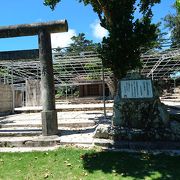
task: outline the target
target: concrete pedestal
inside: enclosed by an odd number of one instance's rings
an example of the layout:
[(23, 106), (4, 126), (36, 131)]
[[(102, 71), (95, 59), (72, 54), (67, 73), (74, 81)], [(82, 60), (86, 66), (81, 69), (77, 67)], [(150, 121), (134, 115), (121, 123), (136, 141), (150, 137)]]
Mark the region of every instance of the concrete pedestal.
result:
[(47, 110), (49, 111), (45, 110), (47, 111), (43, 111), (41, 112), (42, 126), (42, 135), (47, 136), (54, 135), (58, 134), (58, 129), (57, 118), (57, 114), (56, 110)]

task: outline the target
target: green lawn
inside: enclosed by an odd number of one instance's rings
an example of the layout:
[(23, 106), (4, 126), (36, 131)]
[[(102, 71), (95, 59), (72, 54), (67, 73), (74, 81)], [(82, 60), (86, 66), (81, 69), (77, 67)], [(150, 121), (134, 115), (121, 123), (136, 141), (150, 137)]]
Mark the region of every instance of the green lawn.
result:
[(109, 180), (124, 179), (128, 180), (137, 179), (142, 179), (151, 180), (149, 179), (180, 180), (180, 156), (170, 156), (162, 154), (160, 155), (153, 155), (142, 153), (133, 153), (111, 152), (105, 152), (94, 150), (87, 150), (71, 148), (60, 148), (59, 150), (48, 152), (19, 153), (0, 153), (0, 180), (17, 180), (25, 179), (36, 180), (46, 179), (65, 180), (79, 179), (102, 180)]

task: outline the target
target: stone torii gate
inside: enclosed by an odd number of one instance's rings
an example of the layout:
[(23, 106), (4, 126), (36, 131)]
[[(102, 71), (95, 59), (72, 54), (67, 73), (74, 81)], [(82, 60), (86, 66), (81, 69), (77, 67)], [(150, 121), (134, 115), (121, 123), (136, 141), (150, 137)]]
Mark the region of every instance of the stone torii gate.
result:
[(41, 113), (42, 123), (42, 132), (43, 136), (56, 135), (58, 132), (57, 113), (55, 107), (55, 90), (54, 83), (53, 68), (52, 59), (51, 40), (50, 33), (65, 32), (69, 31), (68, 30), (68, 25), (66, 20), (58, 20), (60, 21), (55, 21), (43, 23), (23, 24), (19, 25), (7, 26), (1, 26), (0, 29), (0, 38), (6, 38), (24, 36), (29, 36), (38, 35), (39, 52), (39, 56), (41, 67), (41, 81), (42, 97), (42, 101), (43, 109)]

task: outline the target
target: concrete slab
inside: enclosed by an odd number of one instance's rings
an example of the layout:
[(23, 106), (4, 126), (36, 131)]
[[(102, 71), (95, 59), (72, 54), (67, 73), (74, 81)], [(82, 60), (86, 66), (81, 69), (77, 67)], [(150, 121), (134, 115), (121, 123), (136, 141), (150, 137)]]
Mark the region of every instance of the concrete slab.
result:
[(85, 144), (92, 145), (93, 141), (93, 137), (95, 129), (95, 127), (86, 129), (78, 130), (61, 130), (60, 143), (61, 145), (70, 144)]
[[(104, 116), (103, 111), (78, 111), (72, 112), (74, 111), (70, 112), (59, 112), (57, 113), (58, 117), (58, 126), (61, 127), (86, 127), (94, 126), (97, 123), (103, 119), (104, 119)], [(39, 113), (20, 113), (22, 114), (17, 114), (6, 116), (0, 117), (0, 127), (2, 128), (9, 127), (42, 127), (41, 118), (41, 114)], [(112, 116), (112, 112), (107, 112), (107, 116), (110, 118)]]
[(8, 147), (0, 148), (0, 153), (3, 152), (13, 153), (16, 152), (31, 152), (38, 151), (38, 152), (42, 151), (44, 152), (51, 151), (55, 150), (59, 148), (59, 145), (51, 147)]
[(6, 148), (7, 147), (46, 147), (55, 146), (60, 144), (60, 140), (59, 136), (34, 136), (30, 137), (24, 136), (19, 137), (15, 136), (17, 137), (0, 137), (0, 147)]
[(174, 101), (162, 100), (161, 101), (161, 102), (168, 106), (170, 106), (175, 107), (180, 109), (180, 100), (176, 101), (172, 102)]
[[(103, 103), (95, 104), (69, 104), (65, 103), (59, 104), (60, 103), (56, 104), (56, 110), (59, 111), (81, 111), (98, 110), (102, 110), (104, 109), (104, 105)], [(42, 106), (28, 106), (24, 107), (21, 107), (15, 108), (15, 111), (18, 112), (38, 112), (42, 111)], [(113, 103), (107, 103), (106, 105), (106, 109), (108, 110), (112, 110), (113, 106)]]

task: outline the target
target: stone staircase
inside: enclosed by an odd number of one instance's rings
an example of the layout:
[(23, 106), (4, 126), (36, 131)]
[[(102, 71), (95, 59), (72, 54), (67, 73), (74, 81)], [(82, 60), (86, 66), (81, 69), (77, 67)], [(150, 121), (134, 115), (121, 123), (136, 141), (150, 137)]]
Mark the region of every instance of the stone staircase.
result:
[(6, 116), (0, 117), (0, 152), (7, 151), (16, 151), (25, 149), (25, 151), (28, 149), (32, 150), (36, 150), (49, 149), (59, 147), (59, 145), (74, 144), (78, 144), (92, 145), (93, 138), (93, 134), (97, 123), (103, 117), (103, 113), (99, 111), (95, 112), (81, 112), (58, 112), (58, 126), (59, 134), (52, 136), (42, 136), (42, 129), (40, 113), (32, 113), (28, 114), (28, 113), (17, 114)]
[(42, 134), (42, 132), (41, 128), (37, 127), (25, 126), (27, 125), (22, 126), (14, 125), (13, 127), (3, 124), (3, 127), (0, 128), (0, 152), (5, 151), (14, 151), (18, 149), (20, 150), (22, 148), (34, 150), (39, 149), (39, 150), (43, 147), (53, 147), (57, 146), (60, 142), (59, 138), (58, 136), (54, 136), (44, 137), (40, 134)]

